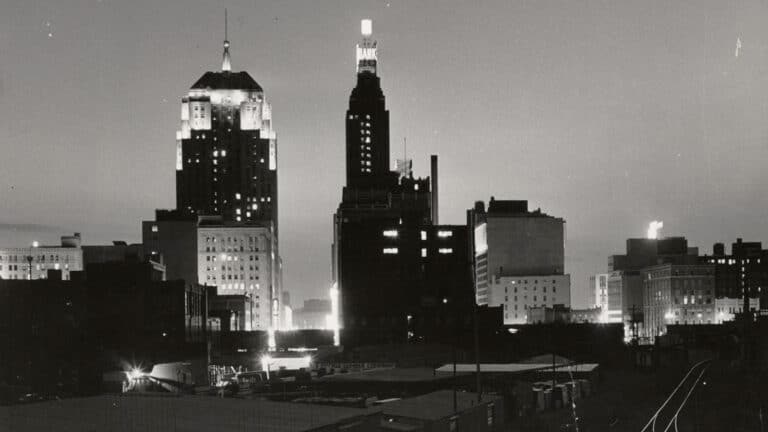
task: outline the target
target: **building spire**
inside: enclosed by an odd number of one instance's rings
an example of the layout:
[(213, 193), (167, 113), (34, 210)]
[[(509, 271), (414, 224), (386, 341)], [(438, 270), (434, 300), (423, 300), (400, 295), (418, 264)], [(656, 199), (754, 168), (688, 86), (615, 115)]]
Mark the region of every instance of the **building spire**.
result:
[(227, 72), (231, 71), (231, 60), (229, 50), (230, 43), (228, 39), (228, 27), (227, 10), (225, 7), (225, 31), (224, 50), (223, 55), (222, 70)]

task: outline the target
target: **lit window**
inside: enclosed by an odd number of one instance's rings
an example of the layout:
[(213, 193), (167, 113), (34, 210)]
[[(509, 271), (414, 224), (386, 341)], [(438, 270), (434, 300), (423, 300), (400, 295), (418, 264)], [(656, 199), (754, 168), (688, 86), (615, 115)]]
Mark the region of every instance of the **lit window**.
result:
[(419, 186), (416, 182), (416, 184), (414, 184), (414, 190), (418, 191), (419, 190)]
[(256, 203), (253, 203), (251, 207), (252, 207), (252, 210), (257, 210), (258, 206)]
[(438, 231), (438, 237), (442, 238), (451, 237), (453, 234), (453, 232), (451, 231)]
[(384, 254), (397, 254), (398, 252), (398, 248), (384, 248), (383, 251)]
[(427, 240), (427, 235), (426, 231), (421, 231), (420, 236), (421, 234), (421, 240)]
[(226, 150), (222, 150), (221, 152), (221, 156), (223, 157), (226, 156)]
[(237, 208), (236, 210), (236, 214), (239, 215), (241, 214), (241, 209)]
[(422, 248), (421, 251), (421, 256), (423, 257), (427, 257), (427, 250), (426, 248)]
[(453, 249), (451, 248), (441, 248), (437, 251), (441, 254), (451, 254), (453, 251)]
[(235, 196), (236, 199), (239, 200), (241, 199), (241, 195), (240, 193), (236, 193)]
[(385, 237), (391, 237), (389, 238), (397, 237), (398, 235), (398, 231), (396, 230), (386, 230), (382, 232)]
[(156, 225), (152, 225), (152, 232), (158, 232), (158, 226)]

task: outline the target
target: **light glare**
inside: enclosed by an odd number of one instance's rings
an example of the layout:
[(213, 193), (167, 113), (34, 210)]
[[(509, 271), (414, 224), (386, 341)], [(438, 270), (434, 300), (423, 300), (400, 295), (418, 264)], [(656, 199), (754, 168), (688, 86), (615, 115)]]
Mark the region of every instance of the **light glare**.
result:
[(365, 19), (361, 20), (361, 32), (363, 36), (367, 37), (372, 35), (372, 20), (370, 19)]

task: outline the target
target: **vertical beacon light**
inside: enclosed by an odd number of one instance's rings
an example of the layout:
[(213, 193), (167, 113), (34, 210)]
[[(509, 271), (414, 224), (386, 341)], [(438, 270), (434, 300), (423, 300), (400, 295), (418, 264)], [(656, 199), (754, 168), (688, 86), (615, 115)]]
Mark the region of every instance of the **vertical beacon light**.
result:
[(370, 19), (365, 19), (361, 20), (361, 34), (365, 37), (370, 37), (372, 34), (372, 20)]
[(336, 283), (334, 283), (329, 292), (332, 307), (330, 319), (330, 327), (333, 331), (334, 342), (334, 346), (339, 346), (340, 344), (339, 326), (340, 328), (339, 311), (338, 303), (339, 299), (339, 291)]

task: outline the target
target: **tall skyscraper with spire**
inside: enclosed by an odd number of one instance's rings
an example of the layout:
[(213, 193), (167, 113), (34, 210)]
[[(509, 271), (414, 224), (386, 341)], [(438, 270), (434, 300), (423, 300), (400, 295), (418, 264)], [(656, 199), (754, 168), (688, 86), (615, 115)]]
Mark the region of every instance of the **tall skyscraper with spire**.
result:
[(148, 253), (162, 255), (169, 279), (180, 278), (192, 283), (215, 286), (219, 295), (241, 296), (244, 303), (234, 317), (224, 310), (221, 320), (244, 323), (236, 327), (242, 330), (274, 330), (280, 328), (281, 266), (278, 244), (277, 142), (271, 116), (271, 106), (266, 100), (262, 87), (245, 71), (233, 71), (225, 17), (225, 37), (220, 71), (206, 71), (192, 86), (181, 102), (180, 128), (176, 135), (176, 209), (172, 211), (158, 210), (155, 221), (145, 222), (143, 228), (144, 246)]
[(220, 215), (226, 221), (249, 223), (272, 223), (277, 231), (277, 145), (275, 132), (272, 127), (271, 106), (265, 99), (262, 87), (245, 71), (235, 72), (231, 71), (230, 42), (225, 38), (221, 71), (208, 71), (195, 82), (181, 103), (181, 126), (177, 134), (177, 161), (176, 166), (177, 210), (190, 215)]
[(389, 113), (385, 105), (385, 99), (377, 72), (377, 43), (372, 37), (372, 20), (363, 20), (361, 26), (363, 39), (357, 46), (357, 82), (350, 96), (346, 120), (346, 167), (348, 187), (362, 187), (391, 185), (394, 180), (390, 171), (389, 138)]
[[(435, 190), (437, 158), (433, 159), (433, 178), (414, 178), (409, 165), (399, 172), (390, 170), (390, 146), (389, 117), (378, 73), (377, 43), (372, 36), (372, 22), (364, 19), (361, 26), (362, 40), (357, 46), (356, 84), (351, 93), (346, 118), (346, 185), (343, 189), (342, 200), (334, 217), (333, 270), (333, 293), (338, 293), (340, 306), (341, 342), (345, 345), (415, 341), (436, 341), (444, 331), (437, 331), (449, 311), (452, 316), (459, 311), (454, 305), (471, 305), (472, 294), (467, 255), (468, 246), (465, 226), (437, 226), (433, 216), (434, 198), (430, 190)], [(451, 303), (450, 311), (443, 305)]]

